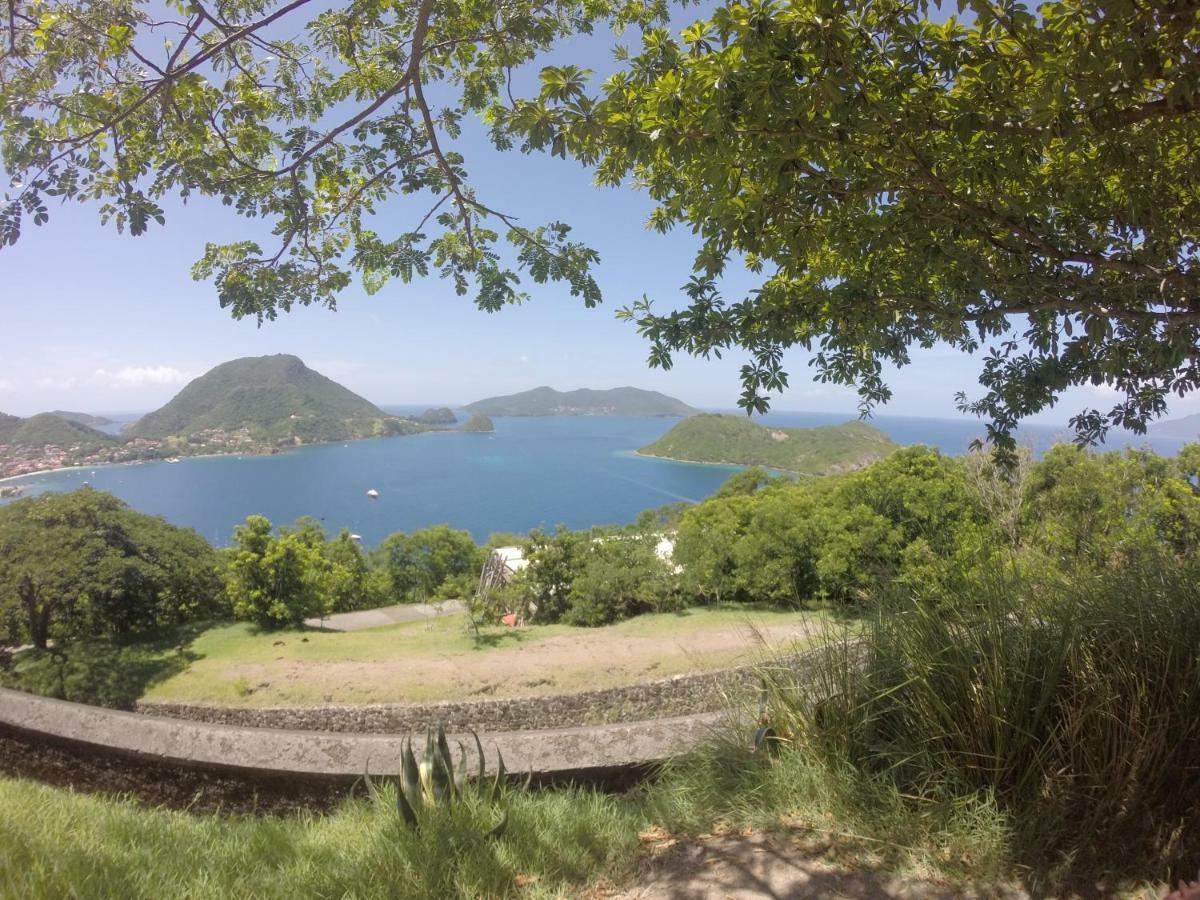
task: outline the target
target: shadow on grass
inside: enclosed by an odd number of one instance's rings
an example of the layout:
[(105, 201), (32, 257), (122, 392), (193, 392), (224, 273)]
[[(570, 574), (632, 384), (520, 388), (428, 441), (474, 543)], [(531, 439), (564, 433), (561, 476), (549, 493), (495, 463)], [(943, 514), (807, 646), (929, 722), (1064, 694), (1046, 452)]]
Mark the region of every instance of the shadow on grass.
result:
[(530, 636), (526, 629), (516, 628), (508, 628), (504, 630), (482, 631), (471, 636), (474, 648), (478, 650), (518, 645), (528, 640)]
[(189, 648), (193, 641), (209, 627), (209, 623), (194, 623), (123, 637), (64, 642), (46, 650), (27, 650), (17, 655), (8, 669), (0, 673), (0, 685), (58, 699), (120, 709), (132, 709), (137, 701), (150, 687), (180, 672), (202, 656)]

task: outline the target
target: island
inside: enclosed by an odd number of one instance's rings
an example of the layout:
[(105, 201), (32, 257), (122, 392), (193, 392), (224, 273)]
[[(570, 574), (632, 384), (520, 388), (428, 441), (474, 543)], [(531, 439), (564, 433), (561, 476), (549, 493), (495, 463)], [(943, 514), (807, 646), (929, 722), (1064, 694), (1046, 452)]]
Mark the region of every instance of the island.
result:
[(658, 392), (631, 387), (621, 387), (604, 390), (583, 389), (561, 392), (546, 386), (515, 394), (488, 398), (469, 404), (465, 407), (470, 412), (493, 416), (536, 417), (597, 415), (651, 417), (683, 417), (695, 415), (698, 411), (679, 400)]
[(453, 425), (458, 423), (457, 417), (449, 407), (428, 408), (414, 419), (419, 423), (426, 425)]
[(808, 428), (781, 428), (762, 425), (744, 416), (717, 414), (702, 414), (688, 418), (677, 424), (658, 440), (637, 452), (642, 455), (692, 462), (763, 466), (800, 474), (831, 474), (859, 469), (887, 455), (899, 446), (878, 429), (859, 421), (852, 421), (837, 425)]
[(430, 410), (418, 418), (388, 414), (364, 398), (310, 368), (294, 355), (279, 355), (243, 358), (223, 363), (186, 385), (170, 402), (124, 429), (119, 436), (108, 435), (57, 413), (44, 413), (25, 419), (0, 413), (0, 477), (18, 476), (58, 468), (218, 454), (270, 454), (305, 444), (413, 434), (447, 429), (457, 420), (449, 409)]
[(481, 414), (474, 414), (460, 428), (461, 431), (471, 432), (490, 433), (494, 431), (494, 424), (489, 416)]
[(1177, 438), (1194, 441), (1200, 440), (1200, 413), (1154, 423), (1148, 427), (1151, 434), (1158, 437)]

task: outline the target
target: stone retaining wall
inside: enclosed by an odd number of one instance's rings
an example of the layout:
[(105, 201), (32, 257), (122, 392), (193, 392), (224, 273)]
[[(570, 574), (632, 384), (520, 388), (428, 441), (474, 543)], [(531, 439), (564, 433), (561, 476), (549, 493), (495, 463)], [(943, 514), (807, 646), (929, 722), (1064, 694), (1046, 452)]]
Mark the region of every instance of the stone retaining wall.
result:
[(398, 734), (420, 732), (440, 722), (448, 731), (473, 729), (482, 732), (503, 732), (575, 727), (705, 713), (729, 707), (731, 695), (743, 693), (757, 683), (752, 668), (739, 667), (607, 689), (557, 695), (412, 704), (323, 705), (288, 707), (244, 707), (182, 702), (140, 701), (137, 712), (192, 721), (229, 725), (336, 732)]

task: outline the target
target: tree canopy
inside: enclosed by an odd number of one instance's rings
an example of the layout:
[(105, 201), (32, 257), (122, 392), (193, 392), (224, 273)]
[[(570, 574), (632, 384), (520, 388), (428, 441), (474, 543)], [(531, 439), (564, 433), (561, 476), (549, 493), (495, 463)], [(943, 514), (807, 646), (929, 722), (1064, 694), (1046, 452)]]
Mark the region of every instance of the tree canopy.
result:
[[(25, 219), (46, 222), (49, 196), (99, 202), (103, 217), (136, 234), (163, 218), (162, 198), (203, 193), (272, 224), (278, 246), (211, 243), (193, 273), (215, 280), (220, 301), (237, 316), (271, 317), (297, 303), (333, 303), (356, 272), (371, 293), (390, 279), (440, 272), (489, 311), (520, 298), (518, 271), (538, 281), (561, 280), (589, 306), (599, 301), (594, 251), (572, 240), (563, 222), (528, 228), (474, 194), (462, 158), (447, 148), (465, 115), (484, 115), (497, 146), (571, 156), (594, 168), (600, 184), (634, 183), (655, 200), (652, 228), (689, 227), (701, 241), (683, 307), (662, 313), (645, 298), (622, 311), (651, 343), (650, 364), (667, 367), (678, 352), (706, 355), (744, 348), (742, 406), (759, 411), (788, 381), (782, 354), (795, 345), (811, 350), (817, 379), (857, 386), (865, 409), (890, 398), (883, 367), (908, 364), (912, 349), (942, 343), (981, 356), (982, 396), (959, 395), (960, 407), (988, 419), (991, 438), (1008, 446), (1017, 420), (1051, 406), (1070, 386), (1103, 385), (1116, 390), (1111, 408), (1079, 410), (1072, 423), (1085, 440), (1119, 424), (1136, 430), (1200, 384), (1200, 265), (1196, 260), (1200, 205), (1200, 23), (1190, 2), (1059, 0), (1033, 8), (1010, 0), (959, 0), (957, 16), (923, 0), (728, 0), (675, 37), (664, 0), (520, 0), (506, 4), (353, 0), (319, 11), (305, 0), (213, 6), (186, 0), (162, 14), (131, 0), (10, 0), (6, 46), (0, 59), (0, 152), (13, 182), (0, 215), (0, 245), (16, 241)], [(563, 38), (609, 23), (640, 26), (640, 47), (618, 54), (618, 71), (597, 88), (578, 66), (547, 67), (537, 97), (514, 97), (509, 75)], [(394, 194), (423, 198), (415, 223), (387, 230), (375, 213)], [(720, 295), (720, 276), (743, 261), (762, 281), (748, 296), (729, 302)]]
[(21, 500), (0, 508), (0, 643), (20, 643), (28, 641), (44, 649), (50, 639), (118, 635), (220, 615), (225, 612), (216, 555), (204, 539), (194, 531), (169, 525), (163, 519), (135, 512), (112, 495), (86, 488), (65, 494), (48, 494)]

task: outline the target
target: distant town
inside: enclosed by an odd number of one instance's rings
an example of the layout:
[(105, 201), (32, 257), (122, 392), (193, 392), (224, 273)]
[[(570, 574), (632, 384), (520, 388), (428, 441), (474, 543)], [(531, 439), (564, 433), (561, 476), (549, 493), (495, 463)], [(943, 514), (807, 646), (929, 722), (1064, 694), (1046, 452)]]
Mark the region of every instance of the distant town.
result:
[[(201, 455), (236, 453), (251, 455), (267, 455), (280, 453), (280, 447), (261, 440), (254, 439), (246, 428), (229, 431), (215, 427), (184, 438), (134, 438), (126, 442), (99, 446), (84, 444), (65, 445), (53, 444), (0, 444), (0, 479), (64, 468), (141, 462)], [(13, 496), (11, 491), (0, 496)]]

